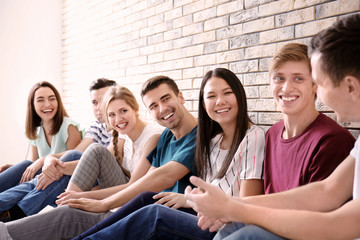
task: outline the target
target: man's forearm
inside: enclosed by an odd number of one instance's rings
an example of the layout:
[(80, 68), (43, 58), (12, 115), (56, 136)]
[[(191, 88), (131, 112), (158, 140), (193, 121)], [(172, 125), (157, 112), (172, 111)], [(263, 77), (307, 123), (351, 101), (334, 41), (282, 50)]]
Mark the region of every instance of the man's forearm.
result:
[(125, 189), (110, 196), (103, 200), (108, 209), (112, 209), (120, 207), (129, 201), (134, 198), (139, 194), (145, 191), (149, 191), (158, 192), (162, 191), (172, 186), (177, 181), (174, 179), (170, 180), (168, 176), (158, 173), (157, 169), (156, 169), (138, 180), (129, 186)]
[[(251, 197), (240, 200), (247, 203), (274, 208), (281, 208), (301, 210), (322, 211), (330, 211), (339, 207), (352, 197), (352, 193), (354, 174), (355, 160), (350, 156), (345, 160), (344, 160), (332, 174), (326, 179), (319, 182), (315, 182), (284, 192), (260, 196)], [(337, 180), (341, 178), (341, 181)]]
[(64, 163), (65, 167), (61, 169), (61, 172), (65, 175), (72, 175), (79, 161), (80, 160), (76, 160), (74, 161), (66, 162)]
[[(326, 211), (334, 209), (337, 204), (334, 202), (338, 201), (332, 197), (333, 199), (328, 198), (329, 194), (327, 194), (323, 182), (316, 182), (287, 191), (278, 193), (262, 195), (248, 197), (239, 199), (239, 201), (250, 204), (272, 208), (281, 209), (307, 210), (322, 211)], [(330, 201), (335, 203), (325, 205), (324, 202), (330, 203), (328, 202)]]
[(353, 239), (360, 236), (360, 231), (356, 222), (360, 222), (358, 217), (360, 212), (358, 207), (360, 200), (356, 200), (348, 203), (339, 209), (332, 212), (321, 212), (301, 210), (274, 209), (248, 204), (244, 204), (234, 201), (224, 208), (228, 210), (224, 210), (231, 221), (240, 222), (257, 225), (285, 238), (292, 239), (314, 239), (318, 240), (325, 239)]

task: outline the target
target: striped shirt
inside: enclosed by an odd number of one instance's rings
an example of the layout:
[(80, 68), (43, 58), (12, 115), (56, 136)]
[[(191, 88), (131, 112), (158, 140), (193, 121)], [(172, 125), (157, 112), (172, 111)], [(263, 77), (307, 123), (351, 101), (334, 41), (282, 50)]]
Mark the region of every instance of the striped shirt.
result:
[(112, 135), (111, 131), (109, 132), (106, 131), (106, 127), (105, 123), (100, 123), (100, 122), (96, 120), (97, 121), (92, 122), (90, 126), (85, 133), (85, 134), (84, 138), (88, 138), (92, 139), (95, 143), (103, 144), (101, 145), (107, 146), (109, 145), (111, 141)]
[(265, 133), (263, 129), (254, 125), (248, 129), (246, 134), (239, 146), (225, 175), (220, 179), (214, 179), (215, 175), (219, 172), (229, 150), (224, 150), (220, 149), (220, 145), (223, 134), (219, 134), (211, 140), (211, 145), (212, 150), (210, 155), (210, 159), (212, 166), (212, 173), (210, 172), (206, 177), (206, 181), (220, 188), (228, 195), (235, 196), (239, 196), (240, 188), (240, 183), (242, 179), (263, 179), (263, 165), (264, 157)]

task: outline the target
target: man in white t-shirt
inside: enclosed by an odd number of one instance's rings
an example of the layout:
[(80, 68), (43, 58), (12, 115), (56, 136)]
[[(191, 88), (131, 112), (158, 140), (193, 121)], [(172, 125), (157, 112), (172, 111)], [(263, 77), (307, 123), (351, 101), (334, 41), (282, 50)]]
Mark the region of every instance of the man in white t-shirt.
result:
[[(222, 192), (198, 178), (192, 177), (190, 182), (199, 187), (191, 190), (190, 186), (186, 191), (189, 204), (200, 213), (199, 224), (203, 229), (208, 228), (212, 231), (216, 230), (225, 223), (230, 222), (216, 235), (215, 239), (281, 239), (285, 238), (294, 239), (349, 239), (360, 238), (360, 136), (349, 155), (327, 179), (287, 191), (279, 193), (245, 198), (229, 198)], [(323, 102), (334, 110), (340, 122), (360, 122), (360, 14), (342, 18), (331, 27), (317, 34), (311, 41), (311, 60), (313, 80), (318, 84), (318, 96)]]

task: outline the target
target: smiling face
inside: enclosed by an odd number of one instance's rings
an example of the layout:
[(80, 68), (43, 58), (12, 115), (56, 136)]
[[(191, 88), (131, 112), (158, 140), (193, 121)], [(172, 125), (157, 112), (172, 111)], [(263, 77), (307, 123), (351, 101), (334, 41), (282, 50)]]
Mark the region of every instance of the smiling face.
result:
[(40, 117), (43, 122), (52, 120), (56, 114), (58, 110), (58, 102), (55, 94), (51, 88), (47, 87), (41, 87), (35, 92), (34, 97), (34, 105), (35, 111), (39, 117)]
[(177, 96), (172, 89), (166, 84), (161, 84), (154, 89), (147, 92), (143, 97), (143, 101), (145, 105), (149, 110), (153, 118), (161, 125), (170, 129), (171, 130), (175, 129), (179, 127), (184, 115), (184, 106), (185, 100), (180, 92)]
[(134, 110), (131, 106), (127, 104), (125, 100), (119, 99), (113, 99), (108, 105), (106, 113), (107, 113), (108, 121), (113, 129), (117, 131), (121, 134), (124, 134), (129, 135), (129, 133), (133, 131), (134, 127), (136, 126), (137, 118), (137, 111)]
[(270, 84), (274, 99), (279, 109), (283, 114), (292, 115), (298, 115), (307, 114), (315, 109), (315, 97), (317, 86), (313, 83), (310, 70), (308, 64), (303, 61), (297, 62), (289, 61), (284, 63), (272, 72), (271, 77), (271, 84)]
[(105, 87), (100, 89), (92, 90), (90, 92), (90, 96), (93, 113), (96, 118), (99, 122), (103, 123), (104, 121), (102, 114), (101, 106), (102, 100), (109, 87)]
[(204, 88), (203, 102), (205, 110), (211, 119), (219, 123), (222, 128), (226, 126), (236, 125), (236, 120), (238, 112), (238, 104), (234, 93), (228, 83), (223, 79), (218, 77), (212, 76), (207, 82)]

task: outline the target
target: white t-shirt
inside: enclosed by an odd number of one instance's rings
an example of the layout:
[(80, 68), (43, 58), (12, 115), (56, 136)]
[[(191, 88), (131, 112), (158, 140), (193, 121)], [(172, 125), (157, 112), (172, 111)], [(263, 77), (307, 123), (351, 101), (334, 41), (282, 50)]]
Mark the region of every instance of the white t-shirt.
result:
[(359, 198), (360, 196), (360, 135), (357, 140), (353, 149), (351, 150), (350, 154), (354, 159), (355, 157), (355, 169), (354, 175), (353, 194), (353, 199)]

